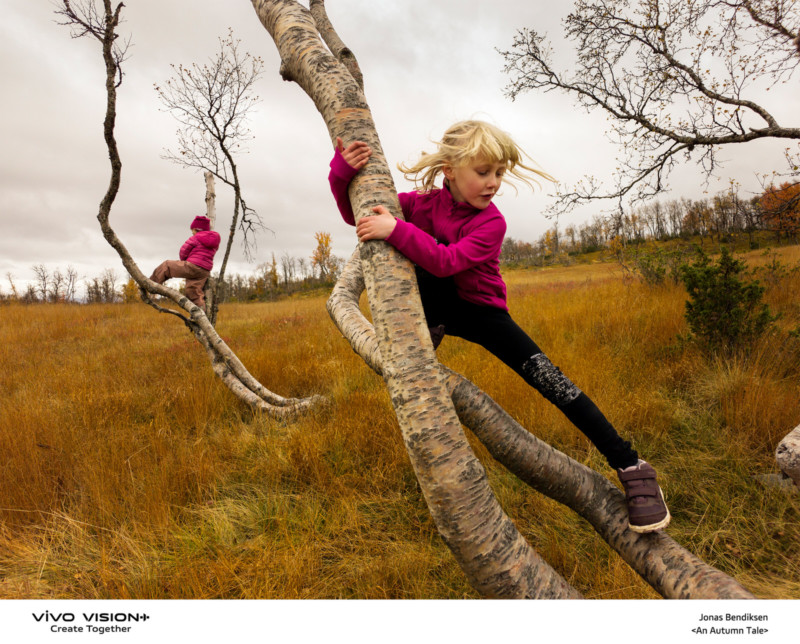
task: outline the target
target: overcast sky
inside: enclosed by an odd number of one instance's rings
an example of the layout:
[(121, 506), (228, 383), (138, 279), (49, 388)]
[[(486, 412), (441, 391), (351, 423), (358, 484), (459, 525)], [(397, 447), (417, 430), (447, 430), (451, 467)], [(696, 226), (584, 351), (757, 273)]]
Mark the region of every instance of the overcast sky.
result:
[[(256, 260), (250, 264), (236, 251), (228, 271), (249, 273), (274, 255), (310, 256), (316, 231), (331, 232), (335, 254), (348, 257), (356, 242), (353, 230), (341, 221), (327, 187), (327, 173), (332, 150), (323, 121), (299, 86), (280, 80), (276, 48), (247, 0), (130, 0), (124, 10), (123, 34), (130, 34), (133, 45), (118, 96), (117, 136), (123, 163), (122, 186), (111, 214), (111, 224), (145, 274), (163, 259), (176, 258), (192, 217), (205, 211), (203, 176), (160, 158), (166, 148), (175, 148), (177, 123), (164, 111), (152, 86), (171, 77), (170, 64), (206, 63), (230, 28), (246, 50), (265, 59), (265, 72), (257, 90), (262, 100), (250, 120), (255, 138), (238, 162), (246, 199), (272, 231), (259, 234)], [(604, 139), (605, 118), (577, 109), (570, 98), (552, 94), (526, 94), (513, 102), (503, 96), (503, 61), (496, 48), (509, 49), (516, 30), (525, 26), (548, 32), (557, 44), (560, 23), (573, 3), (536, 0), (402, 0), (328, 0), (329, 13), (342, 38), (355, 53), (364, 72), (366, 93), (390, 165), (412, 160), (453, 121), (480, 117), (505, 128), (548, 173), (569, 184), (585, 174), (607, 177), (616, 152)], [(101, 132), (105, 101), (103, 60), (96, 40), (72, 40), (67, 28), (56, 23), (55, 0), (4, 0), (3, 20), (0, 24), (0, 81), (3, 91), (0, 133), (3, 150), (0, 173), (0, 290), (8, 292), (7, 272), (21, 285), (32, 278), (32, 265), (43, 264), (51, 270), (73, 266), (82, 278), (95, 277), (106, 267), (125, 275), (119, 258), (104, 240), (95, 216), (111, 172)], [(541, 214), (551, 200), (546, 191), (521, 188), (518, 195), (508, 188), (496, 202), (508, 220), (508, 236), (534, 242), (552, 223)], [(780, 168), (782, 144), (759, 144), (727, 150), (723, 178), (736, 177), (746, 189), (757, 190), (754, 174)], [(700, 197), (705, 187), (694, 167), (674, 175), (672, 196)], [(232, 209), (232, 193), (218, 185), (218, 227), (225, 231)], [(794, 91), (778, 114), (798, 114), (800, 96)], [(562, 223), (579, 222), (593, 214), (586, 209)], [(394, 174), (399, 191), (411, 189), (398, 172)], [(710, 187), (711, 193), (724, 189), (723, 181)]]

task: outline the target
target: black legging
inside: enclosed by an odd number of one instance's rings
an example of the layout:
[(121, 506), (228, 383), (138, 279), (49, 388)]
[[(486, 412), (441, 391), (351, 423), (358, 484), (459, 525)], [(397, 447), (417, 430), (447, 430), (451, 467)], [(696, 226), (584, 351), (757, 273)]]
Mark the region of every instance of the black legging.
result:
[(580, 391), (547, 357), (530, 337), (514, 321), (508, 312), (495, 307), (473, 304), (458, 297), (452, 278), (437, 278), (417, 267), (417, 277), (428, 327), (444, 326), (445, 333), (481, 345), (511, 368), (559, 409), (597, 448), (605, 457), (612, 468), (623, 468), (637, 463), (638, 456), (629, 442), (622, 439), (608, 420), (586, 394)]

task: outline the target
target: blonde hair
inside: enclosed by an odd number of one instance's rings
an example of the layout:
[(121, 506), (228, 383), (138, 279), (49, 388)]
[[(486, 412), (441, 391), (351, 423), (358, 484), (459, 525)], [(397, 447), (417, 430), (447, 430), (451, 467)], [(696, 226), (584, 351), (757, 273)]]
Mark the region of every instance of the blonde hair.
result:
[(550, 175), (523, 162), (524, 157), (530, 158), (514, 141), (509, 134), (486, 122), (475, 120), (457, 122), (447, 130), (437, 144), (437, 151), (432, 153), (423, 152), (418, 162), (410, 166), (398, 163), (398, 169), (403, 172), (406, 179), (413, 182), (416, 186), (421, 185), (421, 192), (428, 192), (434, 189), (437, 176), (442, 173), (445, 166), (462, 167), (477, 159), (490, 163), (506, 164), (507, 173), (531, 187), (533, 183), (540, 185), (531, 175), (535, 175), (549, 181), (556, 181)]

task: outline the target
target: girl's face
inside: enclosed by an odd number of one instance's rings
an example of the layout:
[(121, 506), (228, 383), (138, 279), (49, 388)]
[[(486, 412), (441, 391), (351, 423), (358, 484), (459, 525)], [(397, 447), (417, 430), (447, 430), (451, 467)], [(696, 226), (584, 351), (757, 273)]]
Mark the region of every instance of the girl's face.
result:
[(448, 165), (443, 168), (444, 175), (448, 180), (451, 193), (456, 202), (465, 202), (476, 208), (481, 210), (488, 207), (499, 188), (508, 165), (504, 163), (491, 163), (481, 159), (473, 159), (464, 166), (453, 167)]

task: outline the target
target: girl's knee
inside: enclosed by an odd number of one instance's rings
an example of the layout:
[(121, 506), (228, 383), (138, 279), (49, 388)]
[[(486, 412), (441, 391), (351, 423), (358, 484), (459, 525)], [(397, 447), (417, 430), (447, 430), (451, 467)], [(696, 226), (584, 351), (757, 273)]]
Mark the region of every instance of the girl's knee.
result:
[(535, 353), (520, 367), (525, 381), (538, 390), (545, 398), (558, 407), (563, 407), (576, 400), (581, 393), (580, 389), (570, 380), (543, 353)]

